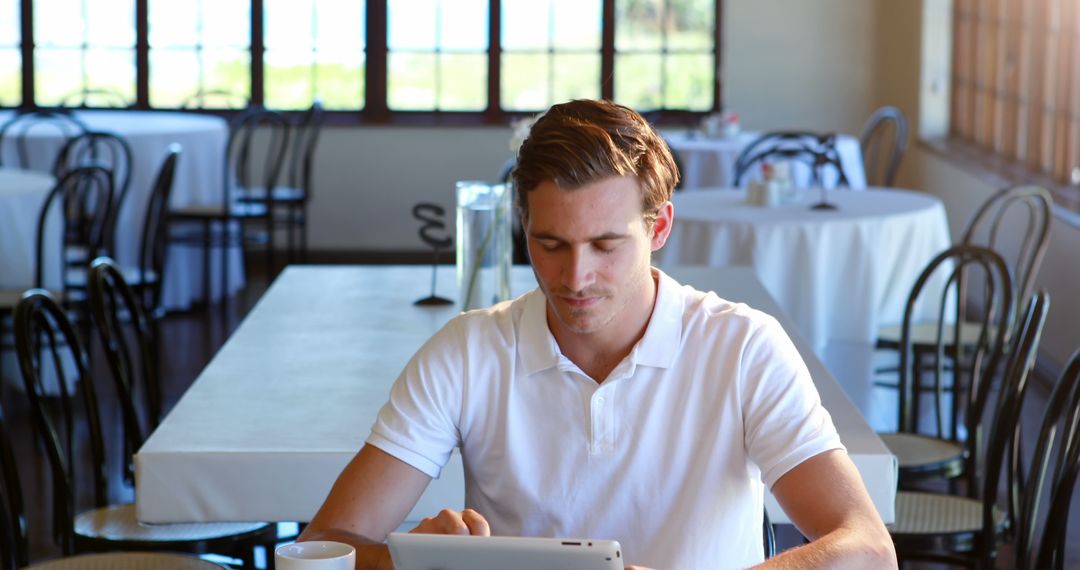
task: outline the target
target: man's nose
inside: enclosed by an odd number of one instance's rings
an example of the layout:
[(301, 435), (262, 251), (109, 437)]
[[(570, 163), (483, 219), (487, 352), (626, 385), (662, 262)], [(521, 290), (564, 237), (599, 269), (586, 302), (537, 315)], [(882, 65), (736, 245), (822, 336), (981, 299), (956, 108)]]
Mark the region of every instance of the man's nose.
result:
[(576, 292), (582, 291), (591, 285), (594, 280), (594, 261), (592, 257), (587, 251), (583, 251), (579, 249), (572, 249), (569, 255), (563, 270), (563, 285), (571, 291)]

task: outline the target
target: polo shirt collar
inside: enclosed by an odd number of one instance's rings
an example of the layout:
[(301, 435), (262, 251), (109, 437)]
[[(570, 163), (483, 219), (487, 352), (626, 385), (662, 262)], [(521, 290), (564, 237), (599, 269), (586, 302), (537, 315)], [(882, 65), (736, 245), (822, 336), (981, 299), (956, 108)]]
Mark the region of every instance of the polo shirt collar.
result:
[[(628, 356), (629, 364), (668, 368), (674, 364), (678, 350), (682, 343), (682, 325), (683, 307), (685, 302), (683, 289), (675, 280), (654, 267), (658, 280), (657, 298), (649, 323), (643, 336)], [(557, 343), (547, 325), (546, 312), (547, 301), (541, 289), (537, 288), (527, 295), (519, 327), (519, 344), (518, 349), (522, 365), (522, 372), (527, 375), (558, 366), (562, 355)]]

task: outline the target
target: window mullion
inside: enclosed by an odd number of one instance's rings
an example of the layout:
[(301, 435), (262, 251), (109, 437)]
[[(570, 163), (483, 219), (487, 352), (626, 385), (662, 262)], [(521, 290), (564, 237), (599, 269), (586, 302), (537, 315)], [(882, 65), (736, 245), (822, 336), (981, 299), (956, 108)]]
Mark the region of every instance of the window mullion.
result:
[(136, 94), (135, 107), (145, 109), (149, 108), (149, 61), (148, 52), (149, 48), (148, 33), (148, 0), (135, 0), (136, 24)]
[(264, 60), (265, 52), (264, 29), (264, 7), (263, 0), (252, 0), (251, 11), (251, 43), (250, 47), (251, 53), (251, 104), (261, 106), (265, 104), (264, 89)]
[(387, 27), (388, 23), (387, 0), (367, 0), (367, 13), (366, 26), (367, 44), (365, 90), (366, 97), (364, 109), (364, 114), (373, 119), (384, 120), (388, 118), (387, 92), (387, 46), (388, 38)]
[(21, 0), (21, 38), (22, 64), (22, 102), (20, 106), (24, 108), (36, 107), (34, 83), (34, 45), (33, 22), (33, 0)]
[(489, 0), (488, 57), (488, 77), (487, 86), (488, 100), (485, 114), (489, 123), (494, 123), (499, 121), (502, 104), (501, 101), (501, 0)]
[(615, 32), (616, 19), (615, 0), (603, 0), (602, 7), (602, 33), (601, 56), (601, 98), (611, 100), (615, 99), (614, 86)]

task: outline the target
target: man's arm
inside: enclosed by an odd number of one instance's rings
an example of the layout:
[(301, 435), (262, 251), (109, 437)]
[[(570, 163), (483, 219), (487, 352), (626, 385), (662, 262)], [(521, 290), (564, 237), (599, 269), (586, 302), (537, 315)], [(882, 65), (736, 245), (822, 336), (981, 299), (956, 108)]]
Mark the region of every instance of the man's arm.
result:
[(869, 496), (857, 470), (845, 452), (833, 449), (810, 458), (786, 473), (773, 485), (772, 493), (795, 525), (812, 543), (785, 552), (765, 562), (756, 568), (773, 569), (817, 567), (867, 569), (897, 568), (897, 559), (891, 538)]
[(357, 550), (357, 569), (389, 570), (393, 568), (388, 549), (383, 542), (388, 534), (400, 525), (430, 482), (430, 476), (371, 445), (365, 445), (340, 474), (324, 503), (301, 535), (300, 540), (330, 540), (352, 544)]

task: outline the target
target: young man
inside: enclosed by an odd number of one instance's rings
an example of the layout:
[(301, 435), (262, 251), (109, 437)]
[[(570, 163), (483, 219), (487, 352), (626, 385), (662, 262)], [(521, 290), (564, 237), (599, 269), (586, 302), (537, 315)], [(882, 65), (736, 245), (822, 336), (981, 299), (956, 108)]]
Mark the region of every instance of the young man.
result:
[(445, 510), (423, 522), (414, 532), (605, 538), (620, 540), (627, 563), (676, 570), (744, 567), (763, 562), (761, 535), (764, 485), (768, 485), (793, 522), (813, 541), (767, 561), (765, 567), (895, 567), (893, 546), (795, 348), (772, 317), (681, 285), (650, 265), (651, 253), (664, 245), (674, 219), (670, 196), (679, 176), (665, 143), (636, 112), (612, 103), (580, 100), (554, 106), (535, 124), (520, 151), (514, 177), (528, 248), (539, 289), (510, 302), (458, 316), (423, 346), (399, 377), (364, 447), (344, 470), (302, 538), (346, 541), (358, 546), (358, 568), (392, 568), (383, 538), (398, 526), (457, 446), (461, 448), (466, 480), (466, 511)]

